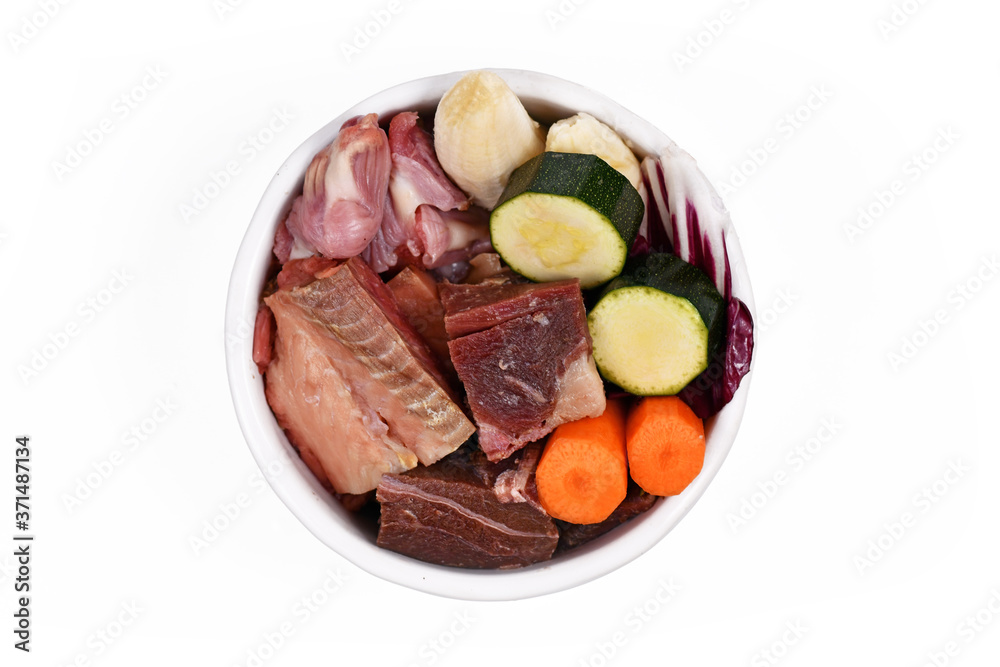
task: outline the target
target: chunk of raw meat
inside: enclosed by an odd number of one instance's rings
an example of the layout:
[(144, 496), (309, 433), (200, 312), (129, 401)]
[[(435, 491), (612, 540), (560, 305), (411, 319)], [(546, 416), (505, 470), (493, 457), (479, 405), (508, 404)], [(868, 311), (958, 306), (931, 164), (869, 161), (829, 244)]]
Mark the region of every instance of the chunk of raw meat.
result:
[(430, 464), (458, 448), (474, 431), (474, 427), (456, 403), (433, 360), (429, 349), (400, 313), (388, 289), (362, 260), (354, 257), (308, 285), (278, 291), (265, 299), (277, 322), (276, 352), (266, 375), (266, 395), (273, 412), (306, 463), (322, 479), (327, 478), (336, 492), (358, 494), (374, 489), (383, 473), (408, 470), (419, 463)]
[(418, 463), (416, 455), (391, 433), (387, 422), (379, 412), (380, 402), (391, 399), (386, 391), (369, 391), (368, 372), (343, 345), (329, 339), (315, 324), (303, 321), (292, 305), (277, 301), (272, 304), (279, 325), (275, 356), (266, 375), (266, 397), (278, 421), (306, 464), (321, 481), (328, 481), (335, 491), (345, 493), (362, 493), (374, 487), (383, 473), (406, 471)]
[(446, 314), (445, 325), (453, 339), (449, 343), (451, 359), (466, 390), (473, 416), (479, 429), (479, 446), (492, 462), (503, 459), (526, 444), (540, 439), (563, 423), (600, 415), (606, 404), (603, 384), (594, 363), (582, 296), (577, 280), (541, 285), (515, 285), (441, 286), (440, 291)]
[(500, 465), (511, 462), (503, 471), (498, 474), (493, 484), (495, 494), (502, 503), (528, 502), (540, 510), (544, 511), (539, 500), (535, 475), (542, 451), (542, 444), (537, 442), (528, 445), (512, 456), (495, 465)]
[(465, 273), (468, 269), (467, 262), (472, 257), (492, 250), (488, 222), (490, 213), (476, 206), (464, 211), (458, 210), (443, 211), (425, 204), (418, 208), (414, 217), (414, 228), (403, 227), (392, 208), (387, 205), (386, 213), (381, 227), (375, 238), (361, 255), (376, 272), (381, 273), (404, 264), (416, 264), (432, 270), (460, 263), (466, 263)]
[(401, 112), (391, 119), (388, 135), (392, 160), (392, 166), (384, 215), (378, 233), (362, 255), (375, 271), (380, 273), (408, 262), (420, 263), (427, 268), (434, 268), (470, 258), (473, 247), (478, 253), (489, 247), (488, 212), (478, 207), (470, 207), (468, 197), (449, 180), (437, 160), (430, 135), (420, 127), (416, 112)]
[[(302, 195), (294, 201), (291, 211), (285, 223), (291, 235), (312, 247), (328, 258), (347, 258), (361, 253), (375, 236), (382, 222), (392, 163), (388, 138), (379, 126), (377, 114), (368, 115), (347, 121), (334, 141), (314, 157), (307, 171)], [(279, 251), (286, 251), (287, 239), (281, 239)]]
[(413, 217), (420, 204), (429, 204), (441, 210), (464, 209), (469, 208), (469, 198), (449, 180), (437, 159), (430, 135), (420, 127), (417, 112), (403, 112), (394, 116), (390, 123), (388, 137), (392, 158), (392, 167), (389, 188), (397, 213), (407, 227), (412, 227)]
[(466, 279), (469, 284), (478, 284), (499, 274), (505, 269), (498, 254), (493, 252), (485, 252), (472, 257), (469, 261), (470, 267), (470, 271)]
[(473, 256), (468, 262), (469, 270), (463, 282), (470, 284), (477, 284), (500, 285), (531, 282), (502, 264), (499, 255), (491, 251), (487, 251)]
[[(496, 488), (498, 478), (502, 477), (506, 466), (489, 463), (464, 448), (430, 467), (419, 467), (406, 473), (384, 475), (375, 495), (381, 504), (381, 517), (377, 543), (381, 546), (427, 562), (464, 568), (515, 568), (550, 559), (558, 542), (558, 532), (551, 518), (535, 504), (508, 496), (505, 502)], [(522, 467), (526, 486), (533, 475), (537, 458)], [(506, 472), (519, 470), (524, 458)]]
[(417, 235), (423, 249), (422, 263), (429, 268), (436, 268), (461, 261), (467, 261), (476, 255), (492, 250), (489, 228), (489, 212), (475, 205), (467, 210), (442, 210), (424, 203), (417, 210), (415, 216), (415, 226)]
[(439, 289), (441, 301), (446, 313), (445, 326), (450, 338), (456, 338), (487, 329), (510, 320), (536, 312), (539, 308), (564, 301), (573, 302), (579, 299), (582, 308), (582, 297), (578, 279), (539, 284), (530, 283), (514, 284), (442, 284)]
[(414, 267), (407, 267), (386, 283), (391, 291), (400, 310), (407, 320), (428, 344), (444, 368), (450, 372), (454, 372), (450, 359), (448, 347), (448, 338), (444, 324), (444, 310), (438, 295), (438, 285), (432, 276), (426, 272)]
[(280, 264), (284, 264), (289, 261), (295, 240), (288, 228), (284, 219), (278, 226), (275, 235), (275, 239), (273, 245), (273, 253)]
[(252, 349), (252, 359), (257, 366), (259, 373), (264, 374), (270, 364), (273, 357), (274, 338), (276, 334), (276, 327), (273, 315), (267, 305), (261, 304), (255, 319), (253, 344)]
[(286, 262), (276, 277), (276, 282), (278, 289), (289, 289), (306, 285), (319, 278), (330, 274), (326, 273), (339, 264), (338, 261), (316, 256), (303, 259), (293, 259)]
[(407, 231), (397, 217), (392, 204), (391, 196), (387, 192), (382, 222), (374, 238), (361, 254), (362, 258), (368, 263), (375, 272), (381, 273), (395, 267), (401, 263), (403, 258), (409, 258), (414, 257), (406, 246), (408, 238)]
[(630, 480), (626, 497), (607, 519), (600, 523), (583, 525), (555, 520), (560, 532), (558, 550), (562, 552), (582, 545), (605, 534), (623, 523), (649, 510), (657, 501), (658, 497), (645, 492), (636, 484)]

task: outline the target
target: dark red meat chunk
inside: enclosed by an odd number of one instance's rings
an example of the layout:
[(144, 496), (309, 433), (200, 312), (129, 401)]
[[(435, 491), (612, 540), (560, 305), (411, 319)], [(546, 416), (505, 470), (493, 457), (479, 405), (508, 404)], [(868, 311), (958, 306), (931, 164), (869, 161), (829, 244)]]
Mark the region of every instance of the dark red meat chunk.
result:
[[(497, 488), (497, 481), (510, 471), (516, 476), (522, 460), (493, 464), (485, 460), (479, 452), (470, 453), (465, 448), (428, 467), (421, 466), (405, 473), (383, 475), (375, 496), (381, 505), (380, 525), (377, 542), (380, 546), (420, 560), (441, 565), (476, 569), (522, 567), (551, 558), (558, 542), (558, 532), (552, 520), (535, 504), (512, 496), (506, 483)], [(537, 451), (528, 464), (530, 468), (526, 477), (532, 477), (537, 460)]]
[(451, 359), (466, 390), (470, 407), (479, 430), (479, 446), (491, 461), (501, 460), (530, 442), (537, 441), (563, 423), (601, 414), (605, 407), (604, 388), (593, 360), (583, 301), (578, 280), (542, 285), (529, 284), (441, 286), (440, 291), (445, 311), (445, 326), (452, 339), (449, 343)]
[(574, 302), (581, 296), (578, 280), (568, 280), (539, 285), (533, 284), (442, 284), (439, 288), (440, 297), (446, 312), (445, 325), (448, 334), (452, 339), (484, 330), (513, 319), (536, 312), (539, 308), (563, 301)]

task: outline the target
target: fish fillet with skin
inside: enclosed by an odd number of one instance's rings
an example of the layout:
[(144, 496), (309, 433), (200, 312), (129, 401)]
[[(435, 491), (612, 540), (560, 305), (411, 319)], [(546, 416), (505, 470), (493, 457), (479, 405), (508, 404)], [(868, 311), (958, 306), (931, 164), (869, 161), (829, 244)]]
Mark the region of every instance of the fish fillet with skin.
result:
[(325, 276), (307, 285), (279, 291), (264, 300), (273, 313), (277, 326), (275, 356), (267, 370), (266, 396), (278, 420), (314, 471), (327, 479), (338, 493), (363, 493), (376, 487), (382, 473), (406, 471), (419, 463), (430, 464), (458, 448), (476, 430), (455, 401), (426, 344), (400, 314), (390, 291), (362, 260), (355, 258), (325, 272)]

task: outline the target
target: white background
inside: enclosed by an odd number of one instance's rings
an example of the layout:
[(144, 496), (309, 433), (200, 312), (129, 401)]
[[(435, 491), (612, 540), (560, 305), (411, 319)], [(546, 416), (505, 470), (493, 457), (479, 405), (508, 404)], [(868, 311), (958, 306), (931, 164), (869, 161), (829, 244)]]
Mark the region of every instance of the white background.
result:
[[(267, 635), (290, 623), (294, 633), (276, 652), (263, 649), (264, 665), (773, 664), (760, 651), (772, 650), (782, 665), (922, 664), (997, 665), (1000, 645), (1000, 585), (997, 317), (1000, 285), (990, 262), (1000, 248), (995, 207), (1000, 9), (984, 0), (909, 2), (890, 33), (893, 0), (812, 3), (784, 0), (695, 3), (594, 0), (560, 4), (511, 0), (493, 5), (445, 0), (402, 0), (387, 26), (349, 59), (341, 49), (387, 2), (244, 1), (227, 11), (209, 0), (153, 4), (105, 0), (62, 4), (15, 0), (3, 6), (0, 279), (4, 288), (0, 494), (2, 542), (13, 534), (14, 436), (32, 436), (33, 642), (30, 656), (13, 650), (13, 558), (0, 548), (0, 665), (252, 665)], [(535, 69), (602, 91), (658, 126), (696, 157), (715, 185), (740, 185), (726, 196), (750, 268), (758, 309), (756, 368), (744, 422), (731, 455), (700, 503), (662, 543), (627, 567), (575, 590), (517, 603), (471, 603), (437, 598), (374, 579), (323, 546), (262, 486), (233, 414), (224, 368), (223, 311), (231, 263), (258, 199), (278, 165), (303, 139), (361, 98), (414, 77), (483, 66)], [(232, 159), (241, 170), (202, 211), (186, 220), (180, 210)], [(190, 540), (243, 493), (246, 507), (206, 548), (194, 549)], [(329, 571), (345, 579), (337, 592), (306, 618), (294, 606), (323, 586)], [(276, 108), (294, 118), (251, 158), (243, 143), (266, 127)], [(106, 119), (111, 130), (69, 173), (57, 166)], [(896, 179), (898, 195), (860, 234), (848, 234), (860, 207), (874, 209)], [(837, 432), (805, 463), (788, 454), (819, 436), (825, 419)], [(681, 588), (666, 605), (654, 602), (663, 579)], [(90, 474), (112, 465), (96, 489), (79, 489)], [(151, 421), (159, 400), (175, 406), (161, 423)], [(618, 631), (624, 640), (608, 660), (600, 652)], [(914, 173), (912, 160), (926, 151), (934, 163)], [(137, 447), (125, 434), (147, 428)], [(651, 610), (640, 623), (633, 608)]]

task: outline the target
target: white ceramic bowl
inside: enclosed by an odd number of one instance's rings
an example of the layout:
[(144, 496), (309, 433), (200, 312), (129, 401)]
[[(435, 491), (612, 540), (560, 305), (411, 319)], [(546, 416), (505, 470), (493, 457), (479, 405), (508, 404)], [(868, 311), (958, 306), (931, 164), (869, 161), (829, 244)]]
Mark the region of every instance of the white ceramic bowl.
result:
[[(431, 565), (375, 546), (375, 528), (348, 512), (324, 490), (291, 447), (265, 401), (263, 382), (252, 360), (253, 323), (270, 262), (274, 232), (301, 188), (311, 157), (333, 140), (344, 121), (356, 115), (377, 112), (383, 119), (406, 109), (431, 114), (441, 96), (465, 73), (457, 72), (415, 80), (395, 86), (354, 105), (311, 136), (290, 155), (267, 187), (251, 221), (236, 258), (229, 289), (225, 324), (227, 367), (236, 414), (246, 440), (267, 481), (293, 514), (323, 543), (365, 571), (389, 581), (437, 595), (470, 600), (512, 600), (552, 593), (590, 581), (625, 565), (655, 545), (682, 519), (712, 481), (732, 446), (743, 414), (751, 377), (746, 375), (733, 401), (707, 423), (706, 456), (702, 472), (682, 495), (662, 499), (648, 512), (587, 545), (543, 563), (516, 570), (469, 570)], [(661, 154), (673, 142), (661, 131), (606, 97), (577, 84), (548, 75), (529, 71), (497, 69), (533, 116), (548, 123), (584, 110), (611, 126), (633, 144), (638, 154)], [(754, 310), (752, 292), (738, 238), (730, 232), (727, 241), (733, 277), (733, 293)]]

